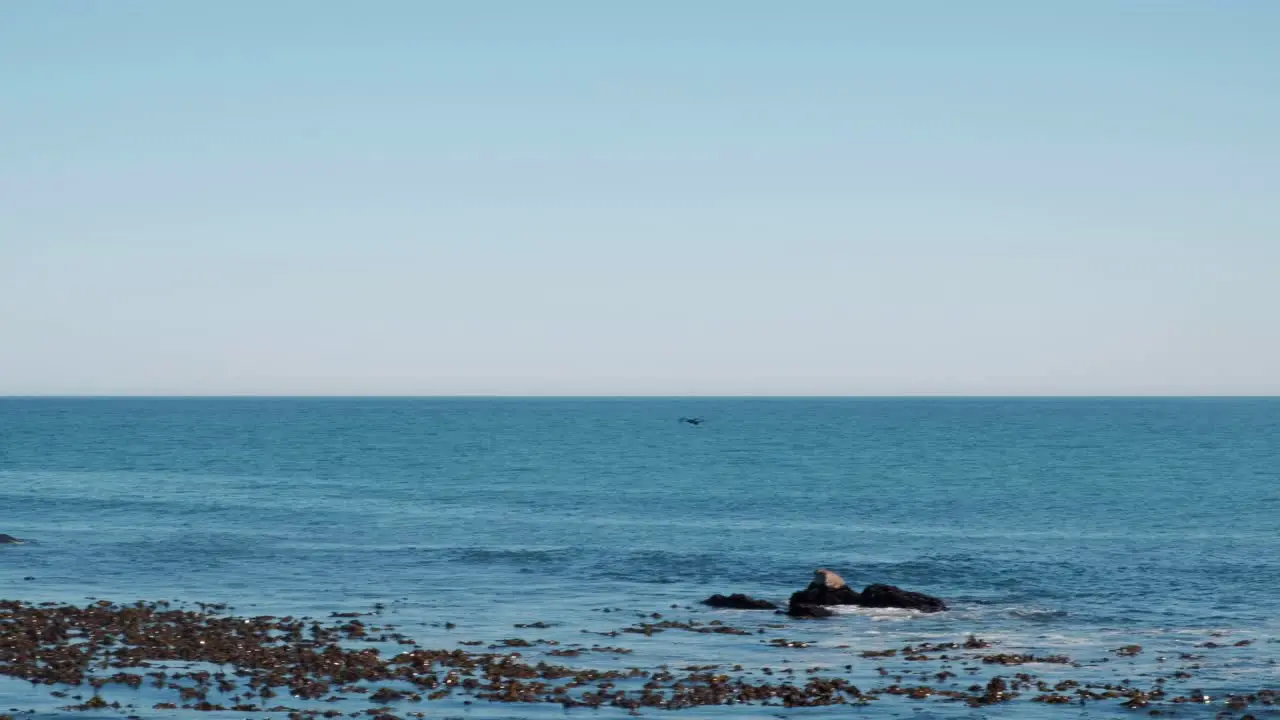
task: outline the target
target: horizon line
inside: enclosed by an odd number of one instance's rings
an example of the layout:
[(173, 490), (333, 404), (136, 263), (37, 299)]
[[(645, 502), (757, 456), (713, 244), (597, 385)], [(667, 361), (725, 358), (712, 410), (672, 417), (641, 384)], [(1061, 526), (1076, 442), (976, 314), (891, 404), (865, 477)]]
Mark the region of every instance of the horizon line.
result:
[(294, 394), (259, 393), (199, 393), (193, 394), (171, 393), (50, 393), (8, 394), (0, 393), (0, 400), (113, 399), (162, 400), (201, 399), (285, 399), (345, 400), (375, 399), (470, 400), (499, 399), (532, 400), (647, 400), (785, 399), (842, 400), (944, 399), (1146, 399), (1280, 399), (1280, 393), (1260, 394), (1183, 393), (1171, 394), (1149, 393), (1094, 394), (1085, 393), (1053, 394), (888, 393), (880, 394), (601, 394), (597, 393), (565, 394), (448, 393), (430, 394), (348, 394), (326, 393)]

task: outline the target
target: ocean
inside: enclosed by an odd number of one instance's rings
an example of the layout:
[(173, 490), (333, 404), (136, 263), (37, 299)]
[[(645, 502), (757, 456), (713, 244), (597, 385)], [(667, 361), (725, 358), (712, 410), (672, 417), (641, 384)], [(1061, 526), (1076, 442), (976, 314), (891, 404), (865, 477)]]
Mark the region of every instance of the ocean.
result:
[[(949, 663), (960, 677), (928, 681), (934, 689), (971, 686), (1024, 671), (1049, 680), (1169, 689), (1165, 698), (1131, 710), (1114, 697), (1054, 706), (1029, 687), (1009, 702), (978, 706), (939, 696), (917, 699), (886, 692), (865, 705), (795, 708), (753, 703), (674, 710), (689, 717), (1106, 717), (1162, 712), (1177, 717), (1280, 717), (1280, 705), (1229, 705), (1231, 697), (1280, 687), (1280, 399), (0, 399), (0, 531), (30, 542), (0, 546), (0, 596), (10, 600), (86, 605), (97, 600), (227, 603), (231, 614), (328, 618), (333, 613), (368, 612), (430, 649), (527, 638), (523, 657), (595, 642), (632, 651), (573, 659), (578, 665), (604, 668), (717, 666), (754, 682), (782, 669), (847, 679), (863, 689), (909, 684)], [(835, 570), (854, 586), (888, 583), (946, 598), (952, 609), (938, 614), (846, 608), (829, 620), (799, 620), (765, 611), (713, 610), (697, 603), (711, 594), (740, 592), (784, 603), (819, 567)], [(104, 689), (123, 709), (70, 710), (56, 688), (0, 677), (0, 716), (209, 718), (210, 713), (153, 706), (178, 700), (153, 687)], [(391, 713), (463, 718), (627, 717), (627, 709), (497, 703), (454, 695), (438, 701), (392, 703)], [(948, 661), (863, 657), (863, 652), (964, 640), (972, 634), (993, 643), (991, 650), (956, 651)], [(619, 632), (658, 613), (667, 620), (741, 627), (748, 633)], [(994, 653), (1069, 656), (1071, 663), (1007, 666), (980, 660)], [(323, 705), (356, 714), (373, 705), (361, 696)], [(286, 717), (278, 712), (224, 712), (213, 717)]]

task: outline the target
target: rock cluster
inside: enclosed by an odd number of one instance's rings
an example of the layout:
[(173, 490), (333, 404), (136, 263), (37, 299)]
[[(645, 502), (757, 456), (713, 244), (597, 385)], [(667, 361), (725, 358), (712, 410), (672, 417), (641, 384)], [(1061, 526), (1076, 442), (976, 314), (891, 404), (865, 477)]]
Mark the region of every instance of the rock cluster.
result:
[(838, 574), (826, 569), (820, 569), (815, 572), (814, 578), (806, 588), (795, 593), (790, 598), (787, 613), (794, 617), (827, 617), (832, 614), (828, 607), (846, 605), (874, 608), (897, 608), (912, 609), (930, 613), (947, 610), (944, 600), (921, 593), (902, 589), (892, 585), (876, 584), (869, 585), (860, 593), (850, 588)]
[[(948, 609), (944, 601), (936, 597), (886, 584), (871, 584), (860, 592), (853, 590), (839, 574), (826, 568), (821, 568), (815, 571), (813, 579), (807, 587), (791, 594), (785, 614), (799, 618), (824, 618), (834, 616), (831, 606), (856, 606), (872, 608), (894, 608), (911, 609), (929, 613), (944, 611)], [(778, 605), (766, 600), (762, 600), (740, 593), (730, 595), (716, 594), (700, 602), (711, 607), (739, 609), (775, 609)]]

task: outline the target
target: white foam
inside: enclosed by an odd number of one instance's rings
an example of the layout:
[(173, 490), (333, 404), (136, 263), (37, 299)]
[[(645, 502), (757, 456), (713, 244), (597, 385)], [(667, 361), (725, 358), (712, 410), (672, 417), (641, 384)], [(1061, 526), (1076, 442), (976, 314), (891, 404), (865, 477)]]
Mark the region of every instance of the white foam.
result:
[(869, 608), (853, 606), (838, 606), (830, 608), (838, 615), (856, 615), (869, 618), (874, 621), (904, 621), (926, 614), (916, 610), (896, 608)]

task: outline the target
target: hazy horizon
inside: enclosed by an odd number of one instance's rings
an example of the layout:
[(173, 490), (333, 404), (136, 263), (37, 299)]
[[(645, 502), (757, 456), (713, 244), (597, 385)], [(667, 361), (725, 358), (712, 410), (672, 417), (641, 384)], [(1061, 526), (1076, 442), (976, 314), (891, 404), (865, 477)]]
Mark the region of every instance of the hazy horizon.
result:
[(13, 394), (0, 396), (0, 400), (131, 400), (135, 399), (176, 400), (255, 400), (551, 400), (672, 400), (687, 401), (710, 400), (936, 400), (1234, 400), (1259, 400), (1280, 401), (1280, 395), (1160, 395), (1156, 394), (1140, 395), (976, 395), (954, 394), (808, 395), (755, 394), (721, 395), (602, 395), (535, 395), (462, 394), (446, 395), (352, 395), (330, 394), (293, 395), (273, 394), (126, 394), (122, 395), (102, 394)]
[(1123, 0), (857, 3), (817, 0), (788, 6), (751, 0), (609, 4), (562, 0), (535, 3), (304, 2), (181, 4), (126, 0), (82, 3), (10, 2), (0, 12), (0, 396), (1153, 397), (1280, 396), (1280, 84), (1280, 3)]

